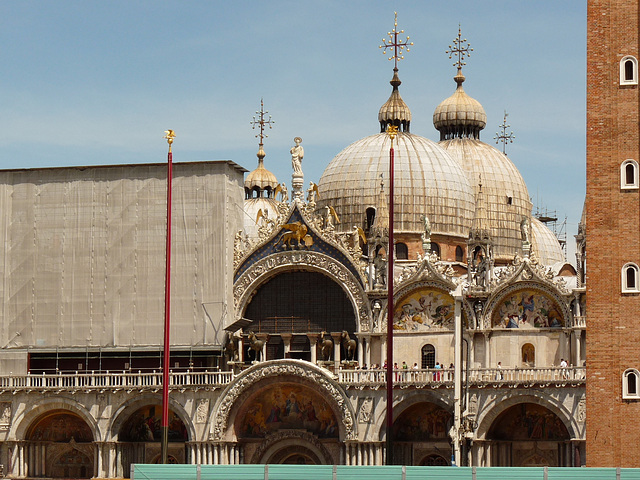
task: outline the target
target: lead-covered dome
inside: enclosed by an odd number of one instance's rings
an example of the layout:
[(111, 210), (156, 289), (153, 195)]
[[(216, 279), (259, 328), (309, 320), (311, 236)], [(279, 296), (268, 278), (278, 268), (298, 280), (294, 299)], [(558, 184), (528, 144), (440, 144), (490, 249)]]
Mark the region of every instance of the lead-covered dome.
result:
[(458, 161), (466, 173), (467, 177), (477, 190), (481, 183), (486, 209), (486, 223), (493, 240), (495, 259), (501, 261), (507, 261), (512, 260), (516, 252), (522, 254), (522, 234), (520, 226), (523, 217), (531, 218), (531, 212), (532, 206), (526, 185), (519, 171), (506, 155), (492, 146), (472, 138), (455, 138), (438, 142), (452, 157)]
[(531, 233), (532, 247), (537, 256), (539, 262), (549, 266), (566, 262), (564, 253), (557, 237), (545, 224), (533, 216), (531, 222)]
[[(394, 143), (395, 191), (395, 231), (421, 233), (424, 229), (424, 222), (421, 217), (426, 214), (430, 221), (433, 234), (467, 237), (474, 211), (474, 198), (472, 189), (461, 166), (435, 142), (407, 132), (399, 132)], [(386, 133), (378, 133), (355, 142), (337, 154), (324, 171), (319, 183), (321, 198), (319, 205), (333, 205), (340, 218), (342, 231), (352, 230), (353, 225), (362, 226), (367, 208), (376, 207), (382, 177), (388, 192), (390, 138)]]
[(398, 233), (423, 233), (425, 228), (424, 215), (428, 217), (432, 234), (467, 238), (474, 212), (474, 193), (462, 167), (443, 148), (431, 140), (409, 133), (411, 112), (400, 96), (398, 89), (400, 82), (396, 67), (391, 82), (393, 89), (389, 98), (380, 110), (378, 118), (382, 133), (366, 137), (351, 144), (334, 157), (325, 170), (319, 182), (320, 199), (317, 208), (329, 205), (335, 208), (341, 222), (338, 226), (339, 231), (351, 231), (354, 226), (366, 227), (367, 209), (375, 209), (378, 204), (381, 180), (387, 193), (389, 186), (389, 156), (391, 141), (386, 131), (390, 125), (397, 126), (399, 131), (394, 142), (394, 200), (394, 230)]

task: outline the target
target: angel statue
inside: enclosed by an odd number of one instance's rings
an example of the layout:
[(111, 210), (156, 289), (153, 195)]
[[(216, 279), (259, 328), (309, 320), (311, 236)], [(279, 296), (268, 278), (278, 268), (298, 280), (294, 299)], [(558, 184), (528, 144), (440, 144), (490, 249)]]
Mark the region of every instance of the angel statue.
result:
[(318, 185), (313, 182), (310, 182), (310, 185), (308, 190), (307, 191), (307, 200), (309, 204), (315, 204), (318, 199), (320, 199), (320, 193), (319, 195)]
[(292, 167), (295, 175), (301, 175), (303, 174), (301, 166), (301, 163), (304, 156), (304, 148), (300, 145), (302, 141), (302, 137), (294, 137), (295, 146), (291, 148), (290, 152), (292, 156)]
[(340, 221), (335, 210), (332, 206), (325, 206), (325, 230), (330, 231), (335, 230), (334, 219), (336, 223), (340, 223)]
[(282, 183), (277, 185), (274, 191), (274, 198), (277, 199), (277, 195), (279, 194), (281, 195), (281, 199), (280, 201), (285, 203), (289, 201), (288, 191), (285, 183), (283, 181)]

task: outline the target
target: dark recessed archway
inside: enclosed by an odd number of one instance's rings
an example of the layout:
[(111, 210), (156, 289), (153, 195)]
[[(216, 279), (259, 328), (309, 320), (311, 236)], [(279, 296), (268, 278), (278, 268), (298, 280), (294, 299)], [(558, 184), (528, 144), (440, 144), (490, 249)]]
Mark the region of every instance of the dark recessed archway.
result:
[(244, 313), (244, 317), (253, 321), (250, 329), (255, 332), (275, 334), (283, 333), (334, 332), (346, 331), (351, 332), (357, 331), (355, 313), (351, 302), (340, 285), (328, 277), (318, 272), (297, 271), (282, 273), (272, 278), (258, 289)]

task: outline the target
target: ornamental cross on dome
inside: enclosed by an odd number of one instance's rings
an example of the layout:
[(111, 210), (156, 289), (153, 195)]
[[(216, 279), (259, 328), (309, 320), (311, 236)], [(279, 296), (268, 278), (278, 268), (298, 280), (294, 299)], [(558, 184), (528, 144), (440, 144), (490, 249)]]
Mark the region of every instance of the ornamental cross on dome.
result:
[(398, 37), (399, 34), (404, 34), (404, 30), (397, 31), (397, 12), (394, 12), (395, 16), (394, 25), (394, 29), (390, 32), (388, 32), (389, 40), (382, 38), (383, 45), (380, 45), (379, 48), (384, 48), (383, 54), (387, 55), (387, 49), (392, 49), (393, 53), (389, 60), (394, 60), (394, 70), (397, 70), (398, 61), (404, 58), (402, 54), (404, 49), (408, 52), (410, 51), (409, 46), (413, 46), (413, 42), (409, 42), (409, 36), (407, 36), (405, 41), (400, 41)]
[(455, 38), (453, 42), (455, 46), (449, 45), (449, 49), (445, 53), (449, 54), (449, 59), (452, 59), (454, 55), (457, 55), (457, 60), (452, 64), (457, 67), (460, 72), (463, 66), (467, 64), (464, 62), (465, 56), (470, 57), (473, 50), (470, 46), (466, 39), (462, 39), (461, 32), (460, 23), (459, 26), (459, 32), (457, 38)]
[(507, 124), (507, 120), (508, 114), (505, 109), (503, 123), (499, 127), (503, 132), (497, 132), (495, 137), (496, 143), (503, 142), (503, 154), (507, 155), (506, 154), (506, 146), (507, 142), (509, 143), (513, 143), (513, 139), (515, 139), (515, 135), (512, 131), (507, 134), (507, 129), (510, 128), (510, 124)]
[(263, 143), (263, 139), (269, 137), (264, 132), (265, 126), (268, 126), (270, 130), (275, 122), (276, 121), (272, 121), (270, 114), (267, 121), (264, 116), (269, 112), (264, 110), (263, 98), (261, 100), (261, 107), (260, 111), (255, 111), (258, 116), (258, 120), (255, 115), (250, 123), (253, 129), (256, 129), (256, 126), (259, 125), (260, 132), (254, 136), (260, 139), (260, 145), (264, 144)]

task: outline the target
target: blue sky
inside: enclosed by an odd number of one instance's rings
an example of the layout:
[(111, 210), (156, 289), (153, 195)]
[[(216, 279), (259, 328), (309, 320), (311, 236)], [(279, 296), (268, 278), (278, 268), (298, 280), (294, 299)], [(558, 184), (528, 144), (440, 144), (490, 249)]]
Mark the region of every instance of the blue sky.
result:
[(499, 1), (286, 1), (256, 2), (68, 1), (3, 2), (0, 23), (0, 117), (1, 133), (0, 169), (160, 162), (167, 158), (163, 130), (175, 129), (174, 161), (232, 160), (251, 171), (256, 165), (257, 138), (249, 123), (264, 97), (265, 107), (276, 123), (265, 141), (266, 166), (289, 185), (291, 172), (289, 149), (295, 136), (303, 137), (305, 181), (318, 180), (333, 156), (355, 140), (378, 132), (377, 111), (389, 96), (393, 65), (377, 46), (393, 27), (394, 10), (398, 10), (398, 24), (415, 44), (400, 64), (401, 94), (413, 113), (411, 132), (438, 141), (432, 122), (433, 109), (454, 91), (455, 68), (445, 52), (457, 34), (459, 23), (473, 50), (465, 68), (465, 91), (484, 105), (489, 121), (480, 139), (491, 144), (506, 111), (515, 139), (506, 152), (524, 176), (535, 207), (555, 210), (561, 218), (568, 217), (568, 242), (572, 244), (585, 198), (586, 2), (573, 0)]

